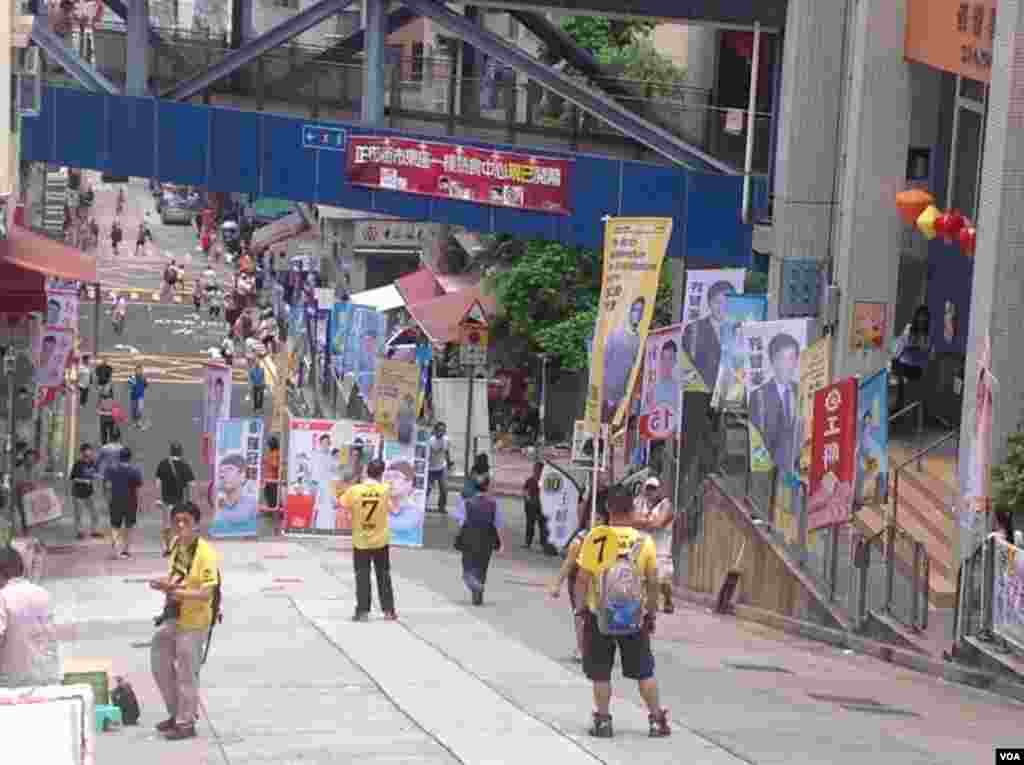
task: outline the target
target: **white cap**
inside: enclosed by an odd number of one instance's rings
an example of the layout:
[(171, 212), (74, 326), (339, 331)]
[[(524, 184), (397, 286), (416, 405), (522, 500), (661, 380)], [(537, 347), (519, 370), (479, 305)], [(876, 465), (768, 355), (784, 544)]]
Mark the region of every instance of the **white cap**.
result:
[(655, 477), (651, 477), (646, 480), (644, 484), (644, 488), (660, 488), (660, 480)]

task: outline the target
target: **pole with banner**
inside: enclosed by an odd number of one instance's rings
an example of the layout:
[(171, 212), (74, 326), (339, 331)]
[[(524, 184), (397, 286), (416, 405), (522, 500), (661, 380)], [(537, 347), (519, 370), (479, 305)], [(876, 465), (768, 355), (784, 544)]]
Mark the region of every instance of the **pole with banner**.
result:
[(469, 477), (472, 463), (474, 391), (473, 392), (475, 372), (477, 368), (486, 365), (487, 359), (489, 328), (483, 308), (478, 301), (474, 301), (464, 315), (459, 326), (460, 363), (467, 371), (468, 402), (465, 440), (464, 471), (465, 477)]

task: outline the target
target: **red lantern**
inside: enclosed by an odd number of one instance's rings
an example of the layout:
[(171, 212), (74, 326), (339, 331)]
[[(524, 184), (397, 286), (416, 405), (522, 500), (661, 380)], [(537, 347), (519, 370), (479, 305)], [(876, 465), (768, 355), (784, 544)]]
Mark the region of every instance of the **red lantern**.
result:
[(958, 234), (959, 241), (961, 249), (964, 255), (971, 256), (974, 254), (976, 246), (976, 228), (968, 223), (961, 228)]
[(951, 240), (948, 233), (948, 228), (950, 221), (951, 212), (947, 211), (938, 216), (935, 220), (934, 224), (934, 228), (937, 235), (949, 243)]
[(947, 214), (947, 218), (945, 234), (948, 244), (957, 240), (961, 232), (968, 223), (967, 219), (959, 211), (954, 209)]

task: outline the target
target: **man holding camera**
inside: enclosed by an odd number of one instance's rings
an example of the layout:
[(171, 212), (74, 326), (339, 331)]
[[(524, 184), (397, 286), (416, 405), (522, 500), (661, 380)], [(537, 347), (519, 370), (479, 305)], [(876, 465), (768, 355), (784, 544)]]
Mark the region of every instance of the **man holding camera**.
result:
[(199, 675), (204, 645), (209, 638), (214, 618), (214, 595), (220, 579), (216, 551), (207, 541), (199, 537), (200, 510), (192, 502), (184, 502), (174, 507), (172, 519), (177, 535), (171, 545), (170, 570), (167, 577), (150, 581), (149, 587), (166, 594), (164, 612), (154, 621), (157, 628), (151, 647), (151, 669), (170, 716), (155, 727), (170, 741), (196, 737), (195, 723), (198, 716)]

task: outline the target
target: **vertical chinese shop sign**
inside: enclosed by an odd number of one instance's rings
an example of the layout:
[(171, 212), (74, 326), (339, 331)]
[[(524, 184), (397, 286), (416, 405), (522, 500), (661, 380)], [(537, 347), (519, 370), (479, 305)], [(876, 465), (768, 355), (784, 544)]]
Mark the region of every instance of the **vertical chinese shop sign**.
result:
[(854, 498), (854, 483), (856, 475), (856, 421), (858, 390), (858, 381), (851, 377), (818, 391), (815, 395), (808, 509), (808, 529), (813, 530), (849, 521), (852, 515)]

